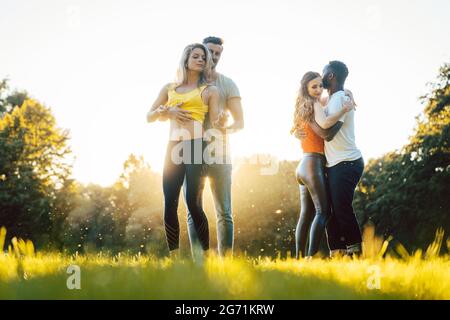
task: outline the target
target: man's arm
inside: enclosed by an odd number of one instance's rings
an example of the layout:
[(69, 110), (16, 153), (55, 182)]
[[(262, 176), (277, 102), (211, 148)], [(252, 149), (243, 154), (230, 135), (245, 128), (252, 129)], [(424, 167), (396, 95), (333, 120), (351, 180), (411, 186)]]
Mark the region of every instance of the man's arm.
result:
[(319, 136), (323, 139), (329, 142), (330, 141), (332, 140), (342, 127), (343, 123), (342, 121), (339, 121), (331, 127), (327, 129), (324, 129), (318, 125), (316, 121), (315, 120), (310, 123), (310, 125), (311, 129)]
[(241, 103), (241, 98), (239, 97), (233, 97), (227, 100), (227, 109), (229, 109), (233, 119), (233, 123), (229, 126), (226, 128), (229, 133), (232, 133), (236, 131), (240, 130), (244, 128), (244, 120), (243, 111)]

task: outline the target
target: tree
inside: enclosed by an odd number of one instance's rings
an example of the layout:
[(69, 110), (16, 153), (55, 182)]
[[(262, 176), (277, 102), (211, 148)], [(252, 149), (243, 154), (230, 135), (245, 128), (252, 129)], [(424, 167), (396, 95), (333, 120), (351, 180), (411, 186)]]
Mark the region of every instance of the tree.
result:
[(52, 213), (59, 190), (65, 185), (71, 168), (67, 161), (70, 150), (67, 144), (69, 138), (67, 132), (58, 128), (50, 109), (42, 105), (34, 99), (26, 98), (20, 106), (11, 107), (13, 102), (18, 102), (27, 94), (19, 95), (17, 93), (2, 99), (3, 116), (0, 120), (0, 225), (4, 225), (8, 230), (8, 234), (33, 240), (38, 243), (44, 243), (50, 240), (52, 224)]
[(125, 241), (128, 247), (137, 250), (159, 255), (163, 254), (166, 249), (166, 244), (164, 238), (162, 215), (163, 211), (162, 202), (161, 177), (151, 170), (151, 167), (144, 161), (143, 157), (137, 157), (131, 153), (124, 165), (124, 170), (120, 178), (117, 183), (126, 193), (127, 210), (122, 211), (121, 215), (126, 215), (127, 220), (124, 226)]
[(4, 79), (0, 81), (0, 118), (4, 113), (9, 112), (16, 106), (21, 106), (28, 97), (28, 93), (25, 91), (17, 91), (9, 92), (8, 79)]
[(450, 217), (448, 213), (450, 206), (450, 199), (448, 189), (450, 182), (450, 81), (450, 64), (445, 64), (439, 69), (439, 74), (436, 81), (430, 84), (430, 93), (420, 98), (425, 105), (423, 114), (417, 118), (417, 126), (408, 144), (399, 150), (389, 153), (378, 159), (371, 160), (367, 166), (358, 191), (355, 203), (362, 223), (372, 221), (375, 225), (378, 232), (387, 235), (392, 235), (402, 243), (412, 248), (423, 247), (429, 244), (433, 239), (437, 228), (442, 227), (448, 232), (450, 228)]

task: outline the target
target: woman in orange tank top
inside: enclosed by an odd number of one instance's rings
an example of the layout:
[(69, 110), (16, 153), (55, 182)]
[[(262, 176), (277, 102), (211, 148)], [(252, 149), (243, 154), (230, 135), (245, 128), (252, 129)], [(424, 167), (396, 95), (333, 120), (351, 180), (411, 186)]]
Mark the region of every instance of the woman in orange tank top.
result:
[[(300, 196), (301, 208), (296, 230), (296, 258), (307, 256), (309, 259), (318, 252), (321, 240), (325, 231), (326, 224), (331, 214), (331, 208), (327, 191), (325, 169), (324, 140), (316, 133), (317, 123), (324, 129), (332, 127), (343, 115), (354, 107), (352, 103), (346, 103), (340, 113), (332, 116), (327, 116), (320, 101), (323, 90), (322, 79), (319, 73), (313, 72), (308, 72), (303, 76), (295, 107), (294, 120), (291, 135), (301, 130), (304, 134), (301, 144), (303, 151), (303, 157), (296, 170), (296, 177), (300, 187)], [(309, 247), (306, 246), (309, 234)]]

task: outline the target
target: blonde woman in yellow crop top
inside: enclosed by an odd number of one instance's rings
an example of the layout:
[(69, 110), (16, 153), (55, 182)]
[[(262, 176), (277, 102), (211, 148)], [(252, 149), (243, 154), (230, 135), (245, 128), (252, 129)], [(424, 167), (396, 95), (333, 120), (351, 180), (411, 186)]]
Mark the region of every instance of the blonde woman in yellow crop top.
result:
[[(219, 93), (216, 87), (208, 84), (211, 72), (212, 63), (209, 51), (203, 44), (194, 44), (186, 47), (183, 53), (178, 72), (178, 82), (166, 84), (162, 89), (147, 116), (147, 121), (152, 122), (157, 120), (164, 121), (170, 119), (170, 136), (169, 140), (174, 141), (197, 139), (203, 137), (203, 122), (208, 111), (212, 123), (214, 123), (216, 128), (221, 128), (220, 120), (222, 115), (219, 111)], [(173, 112), (173, 117), (171, 112), (181, 108), (180, 112)]]
[[(210, 52), (203, 44), (194, 44), (186, 47), (183, 53), (178, 73), (178, 82), (164, 86), (146, 117), (149, 122), (170, 119), (170, 137), (167, 148), (163, 174), (164, 212), (164, 220), (167, 244), (171, 256), (178, 256), (180, 230), (177, 212), (179, 195), (184, 182), (186, 204), (191, 215), (201, 245), (204, 251), (209, 250), (209, 230), (207, 218), (202, 207), (201, 199), (203, 168), (203, 152), (205, 145), (203, 138), (203, 122), (207, 112), (215, 128), (222, 127), (219, 114), (219, 94), (217, 88), (208, 84), (212, 63)], [(172, 112), (175, 108), (177, 112)]]

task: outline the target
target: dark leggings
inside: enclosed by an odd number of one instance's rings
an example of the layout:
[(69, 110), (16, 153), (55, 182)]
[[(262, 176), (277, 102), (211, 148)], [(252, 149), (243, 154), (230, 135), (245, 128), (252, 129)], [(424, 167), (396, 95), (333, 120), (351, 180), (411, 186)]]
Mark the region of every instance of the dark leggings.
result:
[(180, 231), (177, 211), (180, 192), (184, 180), (186, 177), (186, 202), (188, 209), (191, 214), (197, 234), (203, 250), (209, 250), (209, 231), (207, 218), (202, 208), (201, 197), (201, 181), (203, 173), (203, 150), (204, 148), (203, 139), (193, 139), (195, 140), (177, 141), (169, 141), (167, 149), (163, 174), (164, 210), (164, 219), (167, 242), (170, 251), (174, 250), (179, 248), (179, 237)]
[[(299, 258), (300, 254), (303, 256), (313, 256), (318, 252), (320, 243), (324, 234), (327, 222), (331, 212), (330, 202), (328, 197), (327, 186), (325, 171), (325, 166), (326, 160), (323, 154), (315, 153), (305, 153), (303, 158), (298, 167), (296, 173), (297, 180), (300, 185), (300, 196), (301, 208), (299, 220), (296, 229), (296, 257)], [(309, 232), (309, 247), (306, 252), (306, 246), (308, 238), (308, 230)]]

